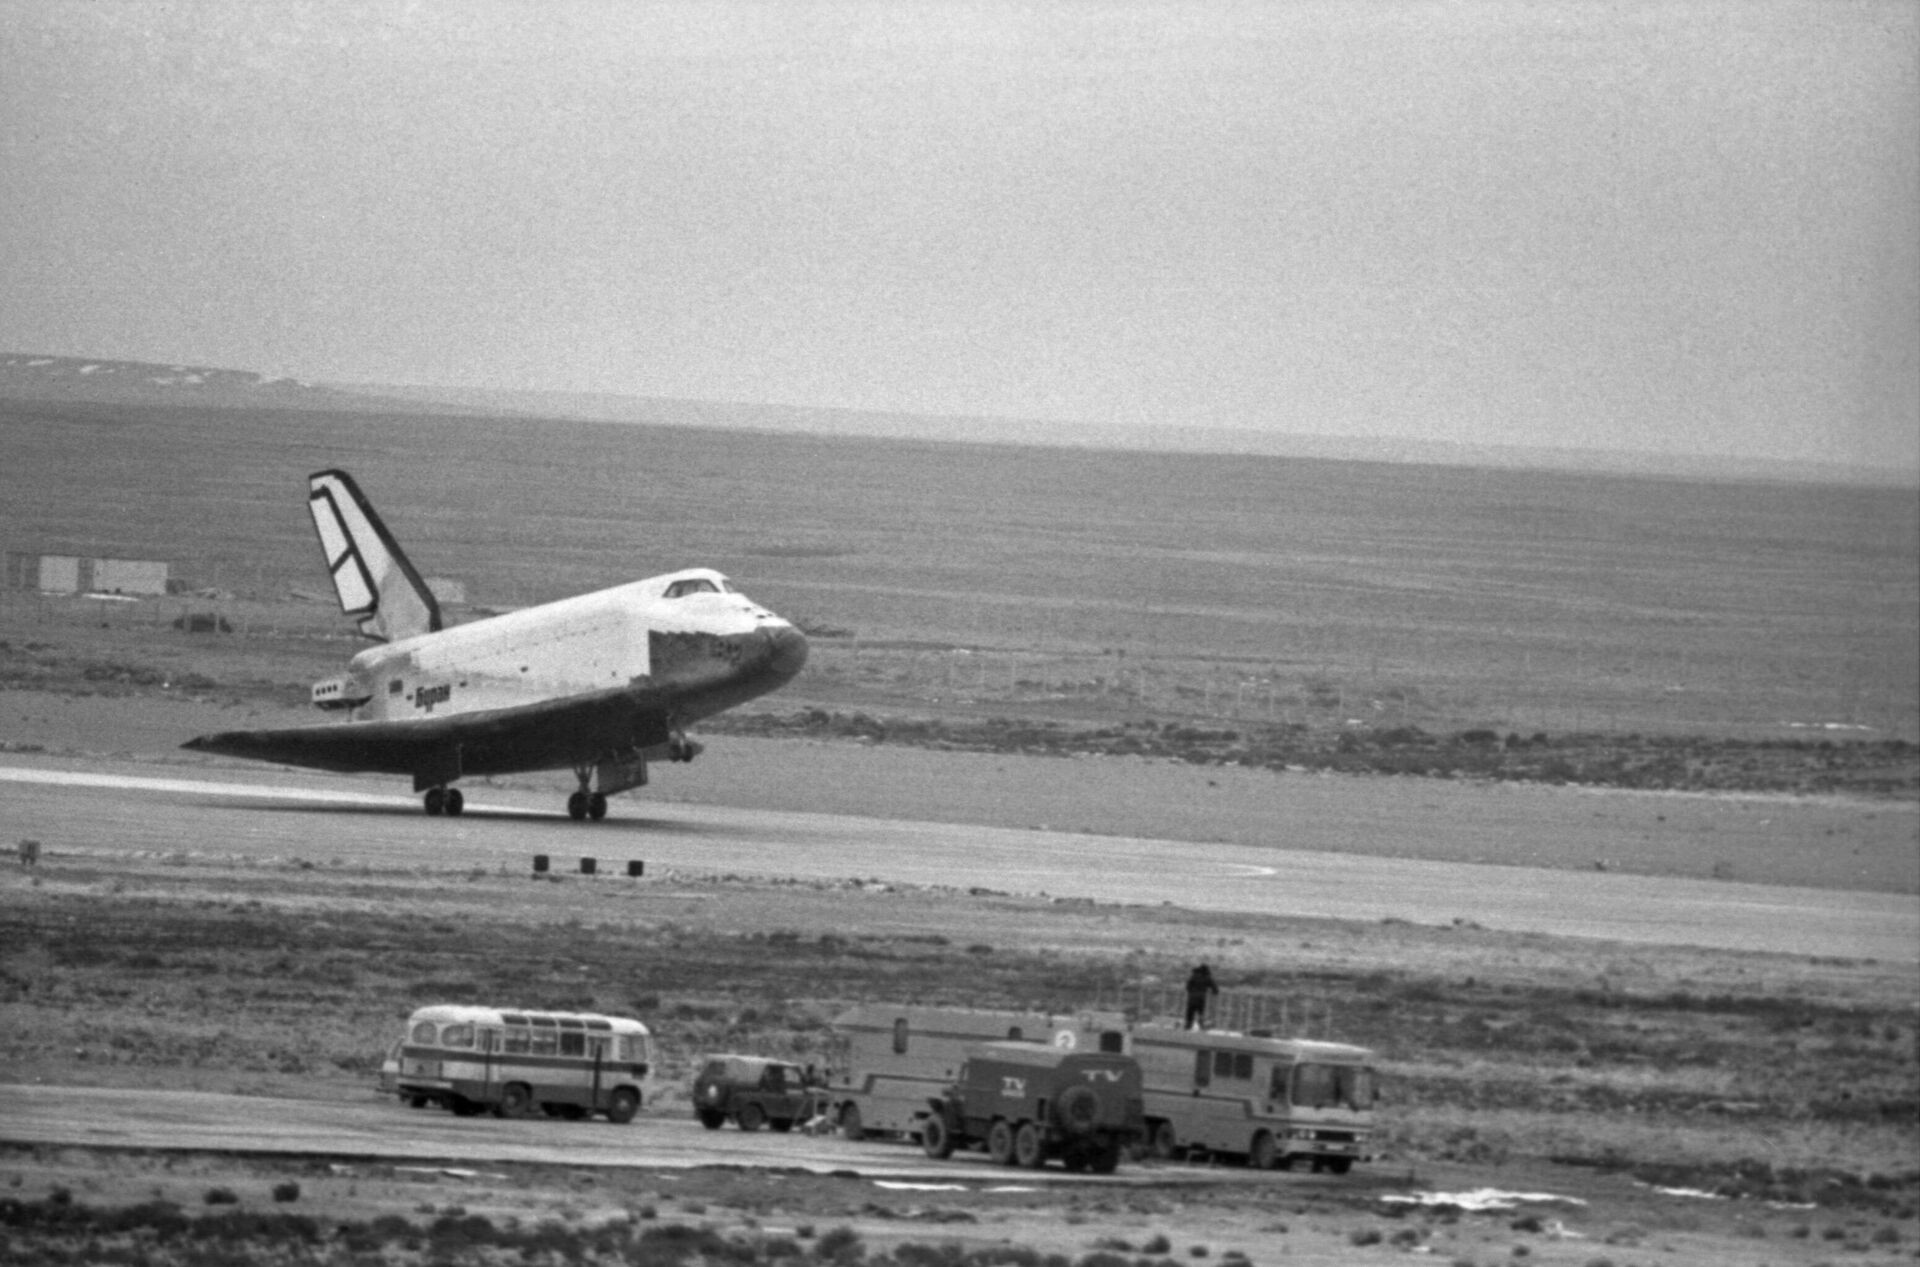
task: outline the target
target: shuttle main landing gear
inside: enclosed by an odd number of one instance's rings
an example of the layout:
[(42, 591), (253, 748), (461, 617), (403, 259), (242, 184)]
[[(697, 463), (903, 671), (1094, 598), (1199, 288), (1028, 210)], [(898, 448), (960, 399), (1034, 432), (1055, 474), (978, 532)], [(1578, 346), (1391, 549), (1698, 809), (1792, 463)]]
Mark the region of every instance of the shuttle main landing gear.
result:
[(458, 788), (434, 787), (426, 791), (423, 800), (425, 811), (429, 816), (459, 816), (464, 810), (464, 796)]
[(593, 769), (589, 768), (575, 771), (581, 787), (569, 797), (567, 804), (568, 816), (575, 821), (600, 821), (606, 816), (608, 805), (607, 796), (601, 792), (590, 791)]

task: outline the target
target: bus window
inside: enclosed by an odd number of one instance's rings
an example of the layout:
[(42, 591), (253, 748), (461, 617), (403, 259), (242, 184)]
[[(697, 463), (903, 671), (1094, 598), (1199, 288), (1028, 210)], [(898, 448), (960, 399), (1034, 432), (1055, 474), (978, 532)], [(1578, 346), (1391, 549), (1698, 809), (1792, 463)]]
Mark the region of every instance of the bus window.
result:
[(558, 1036), (556, 1031), (549, 1029), (536, 1029), (531, 1032), (531, 1041), (530, 1054), (537, 1056), (551, 1056), (557, 1053)]
[(1237, 1053), (1226, 1051), (1219, 1051), (1214, 1054), (1213, 1075), (1219, 1078), (1250, 1078), (1252, 1074), (1252, 1060), (1251, 1053)]
[(1124, 1049), (1124, 1036), (1120, 1031), (1108, 1030), (1101, 1033), (1099, 1043), (1099, 1050), (1103, 1053), (1122, 1053)]
[(605, 1061), (609, 1057), (612, 1040), (609, 1035), (601, 1034), (589, 1034), (587, 1038), (587, 1056), (597, 1063)]
[(475, 1027), (469, 1023), (444, 1026), (441, 1035), (441, 1045), (450, 1048), (471, 1048), (474, 1044)]
[(1251, 1052), (1235, 1053), (1232, 1077), (1243, 1080), (1251, 1080), (1253, 1076), (1253, 1057)]
[(414, 1025), (411, 1032), (411, 1042), (422, 1045), (435, 1045), (437, 1038), (437, 1028), (433, 1022), (423, 1020)]
[(908, 1049), (908, 1024), (906, 1018), (897, 1018), (894, 1024), (893, 1035), (893, 1050), (895, 1054), (905, 1054)]
[(1285, 1104), (1288, 1099), (1288, 1085), (1292, 1069), (1291, 1065), (1284, 1063), (1277, 1063), (1272, 1070), (1268, 1095), (1270, 1101)]
[(618, 1060), (628, 1063), (643, 1061), (647, 1058), (643, 1041), (634, 1036), (630, 1035), (623, 1035), (618, 1038)]
[(563, 1056), (582, 1057), (585, 1053), (586, 1037), (583, 1031), (565, 1030), (559, 1034), (559, 1054)]
[(1205, 1050), (1200, 1050), (1195, 1053), (1195, 1061), (1194, 1082), (1197, 1087), (1205, 1087), (1210, 1084), (1212, 1067), (1211, 1054)]
[(530, 1031), (523, 1025), (509, 1027), (505, 1032), (504, 1041), (504, 1051), (511, 1054), (527, 1054), (530, 1049)]

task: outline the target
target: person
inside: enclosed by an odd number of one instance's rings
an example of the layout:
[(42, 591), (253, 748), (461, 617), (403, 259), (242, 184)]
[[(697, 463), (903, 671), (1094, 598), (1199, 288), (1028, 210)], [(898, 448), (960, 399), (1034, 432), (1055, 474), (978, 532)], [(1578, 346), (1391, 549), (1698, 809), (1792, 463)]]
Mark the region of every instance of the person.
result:
[(1186, 1005), (1183, 1029), (1204, 1029), (1203, 1019), (1207, 1007), (1209, 995), (1218, 994), (1219, 988), (1212, 975), (1209, 964), (1202, 963), (1192, 971), (1186, 982)]

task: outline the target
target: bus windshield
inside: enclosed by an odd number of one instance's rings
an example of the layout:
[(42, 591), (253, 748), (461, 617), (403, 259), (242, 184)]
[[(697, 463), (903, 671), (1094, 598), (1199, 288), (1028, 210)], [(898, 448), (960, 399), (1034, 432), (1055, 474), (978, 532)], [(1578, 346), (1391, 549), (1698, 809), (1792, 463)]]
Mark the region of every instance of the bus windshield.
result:
[(1364, 1066), (1305, 1063), (1295, 1066), (1291, 1102), (1296, 1107), (1324, 1108), (1337, 1107), (1356, 1109), (1371, 1108), (1375, 1099), (1373, 1071)]

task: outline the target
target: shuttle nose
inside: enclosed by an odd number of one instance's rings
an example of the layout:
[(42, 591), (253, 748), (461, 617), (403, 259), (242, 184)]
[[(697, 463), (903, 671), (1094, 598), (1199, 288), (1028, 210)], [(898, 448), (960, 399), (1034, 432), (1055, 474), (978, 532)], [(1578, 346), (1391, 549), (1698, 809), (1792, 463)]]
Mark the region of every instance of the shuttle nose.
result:
[(798, 630), (790, 625), (779, 625), (765, 630), (769, 643), (769, 670), (784, 682), (790, 680), (799, 673), (807, 660), (808, 652), (807, 638)]

